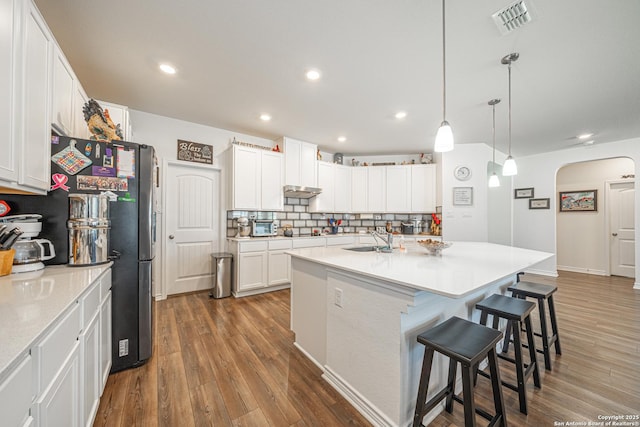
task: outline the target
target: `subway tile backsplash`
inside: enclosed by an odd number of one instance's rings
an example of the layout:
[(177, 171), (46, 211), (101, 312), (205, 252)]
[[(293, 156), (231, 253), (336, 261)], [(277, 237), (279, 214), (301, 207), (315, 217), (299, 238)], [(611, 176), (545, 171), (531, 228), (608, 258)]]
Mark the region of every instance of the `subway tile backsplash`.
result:
[(309, 199), (285, 198), (284, 212), (248, 211), (227, 211), (227, 237), (235, 237), (237, 232), (235, 218), (256, 216), (256, 219), (278, 220), (279, 235), (282, 235), (284, 226), (288, 225), (292, 226), (293, 236), (300, 236), (311, 235), (314, 230), (322, 231), (331, 229), (328, 223), (328, 218), (341, 219), (343, 232), (356, 233), (362, 231), (371, 231), (377, 227), (385, 227), (387, 222), (391, 222), (393, 231), (401, 232), (401, 224), (419, 216), (424, 222), (423, 230), (430, 225), (431, 213), (413, 214), (369, 214), (329, 213), (325, 214), (308, 212)]

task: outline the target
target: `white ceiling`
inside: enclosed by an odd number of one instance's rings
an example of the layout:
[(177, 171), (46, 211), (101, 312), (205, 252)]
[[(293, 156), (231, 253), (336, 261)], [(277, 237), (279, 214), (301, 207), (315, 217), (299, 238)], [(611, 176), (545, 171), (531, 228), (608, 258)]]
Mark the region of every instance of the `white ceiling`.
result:
[[(156, 114), (272, 139), (284, 135), (316, 143), (324, 150), (351, 154), (414, 153), (432, 150), (435, 134), (442, 119), (442, 71), (441, 2), (437, 0), (200, 0), (169, 1), (165, 0), (35, 0), (89, 96)], [(447, 117), (458, 143), (491, 142), (491, 109), (486, 103), (493, 98), (503, 98), (497, 109), (497, 148), (507, 151), (507, 67), (499, 59), (514, 51), (522, 56), (512, 67), (513, 155), (518, 156), (561, 149), (580, 143), (574, 136), (593, 131), (596, 144), (640, 136), (640, 0), (531, 0), (536, 20), (511, 34), (501, 36), (490, 15), (511, 2), (506, 0), (447, 0)], [(173, 77), (158, 72), (158, 62), (169, 62), (179, 70)], [(316, 82), (307, 81), (303, 74), (311, 67), (322, 71), (322, 78)], [(257, 117), (267, 111), (274, 118), (265, 124)], [(399, 109), (409, 113), (401, 122), (393, 117)], [(336, 140), (340, 134), (349, 138), (343, 144)]]

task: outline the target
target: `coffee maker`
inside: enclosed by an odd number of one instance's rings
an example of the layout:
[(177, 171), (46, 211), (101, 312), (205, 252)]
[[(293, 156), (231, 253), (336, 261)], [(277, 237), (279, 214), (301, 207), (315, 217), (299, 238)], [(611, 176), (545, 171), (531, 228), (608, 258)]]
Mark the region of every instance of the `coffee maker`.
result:
[(15, 252), (13, 260), (12, 273), (21, 273), (42, 270), (45, 266), (42, 261), (48, 260), (54, 258), (56, 254), (53, 244), (49, 240), (37, 238), (42, 229), (42, 215), (36, 214), (25, 214), (3, 217), (2, 224), (6, 226), (5, 230), (9, 230), (15, 228), (19, 228), (22, 232), (19, 238), (13, 245)]

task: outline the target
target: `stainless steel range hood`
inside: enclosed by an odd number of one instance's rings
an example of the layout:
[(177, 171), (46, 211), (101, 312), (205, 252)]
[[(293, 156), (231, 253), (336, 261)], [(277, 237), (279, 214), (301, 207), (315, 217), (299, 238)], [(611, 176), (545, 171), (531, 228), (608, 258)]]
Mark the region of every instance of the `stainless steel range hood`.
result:
[(314, 197), (322, 192), (322, 189), (318, 188), (310, 187), (289, 185), (285, 185), (283, 188), (285, 197), (298, 198), (308, 199)]

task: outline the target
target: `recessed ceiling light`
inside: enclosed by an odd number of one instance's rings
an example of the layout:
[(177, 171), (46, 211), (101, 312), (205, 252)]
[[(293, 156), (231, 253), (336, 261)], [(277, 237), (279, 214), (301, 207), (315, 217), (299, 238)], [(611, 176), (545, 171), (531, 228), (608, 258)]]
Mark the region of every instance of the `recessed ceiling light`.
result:
[(260, 119), (263, 121), (269, 121), (271, 120), (271, 116), (268, 114), (264, 113), (260, 115)]
[(168, 74), (174, 74), (176, 73), (176, 69), (172, 66), (168, 64), (160, 64), (159, 68), (165, 73)]
[(340, 142), (344, 142), (348, 139), (344, 136), (340, 136), (336, 139)]
[(306, 73), (306, 78), (313, 81), (318, 80), (321, 76), (320, 72), (318, 70), (312, 69), (313, 70), (308, 70)]
[(407, 115), (407, 113), (403, 111), (400, 111), (395, 114), (395, 118), (400, 119), (404, 119)]
[(576, 136), (578, 139), (585, 140), (593, 136), (595, 134), (591, 133), (587, 133)]

